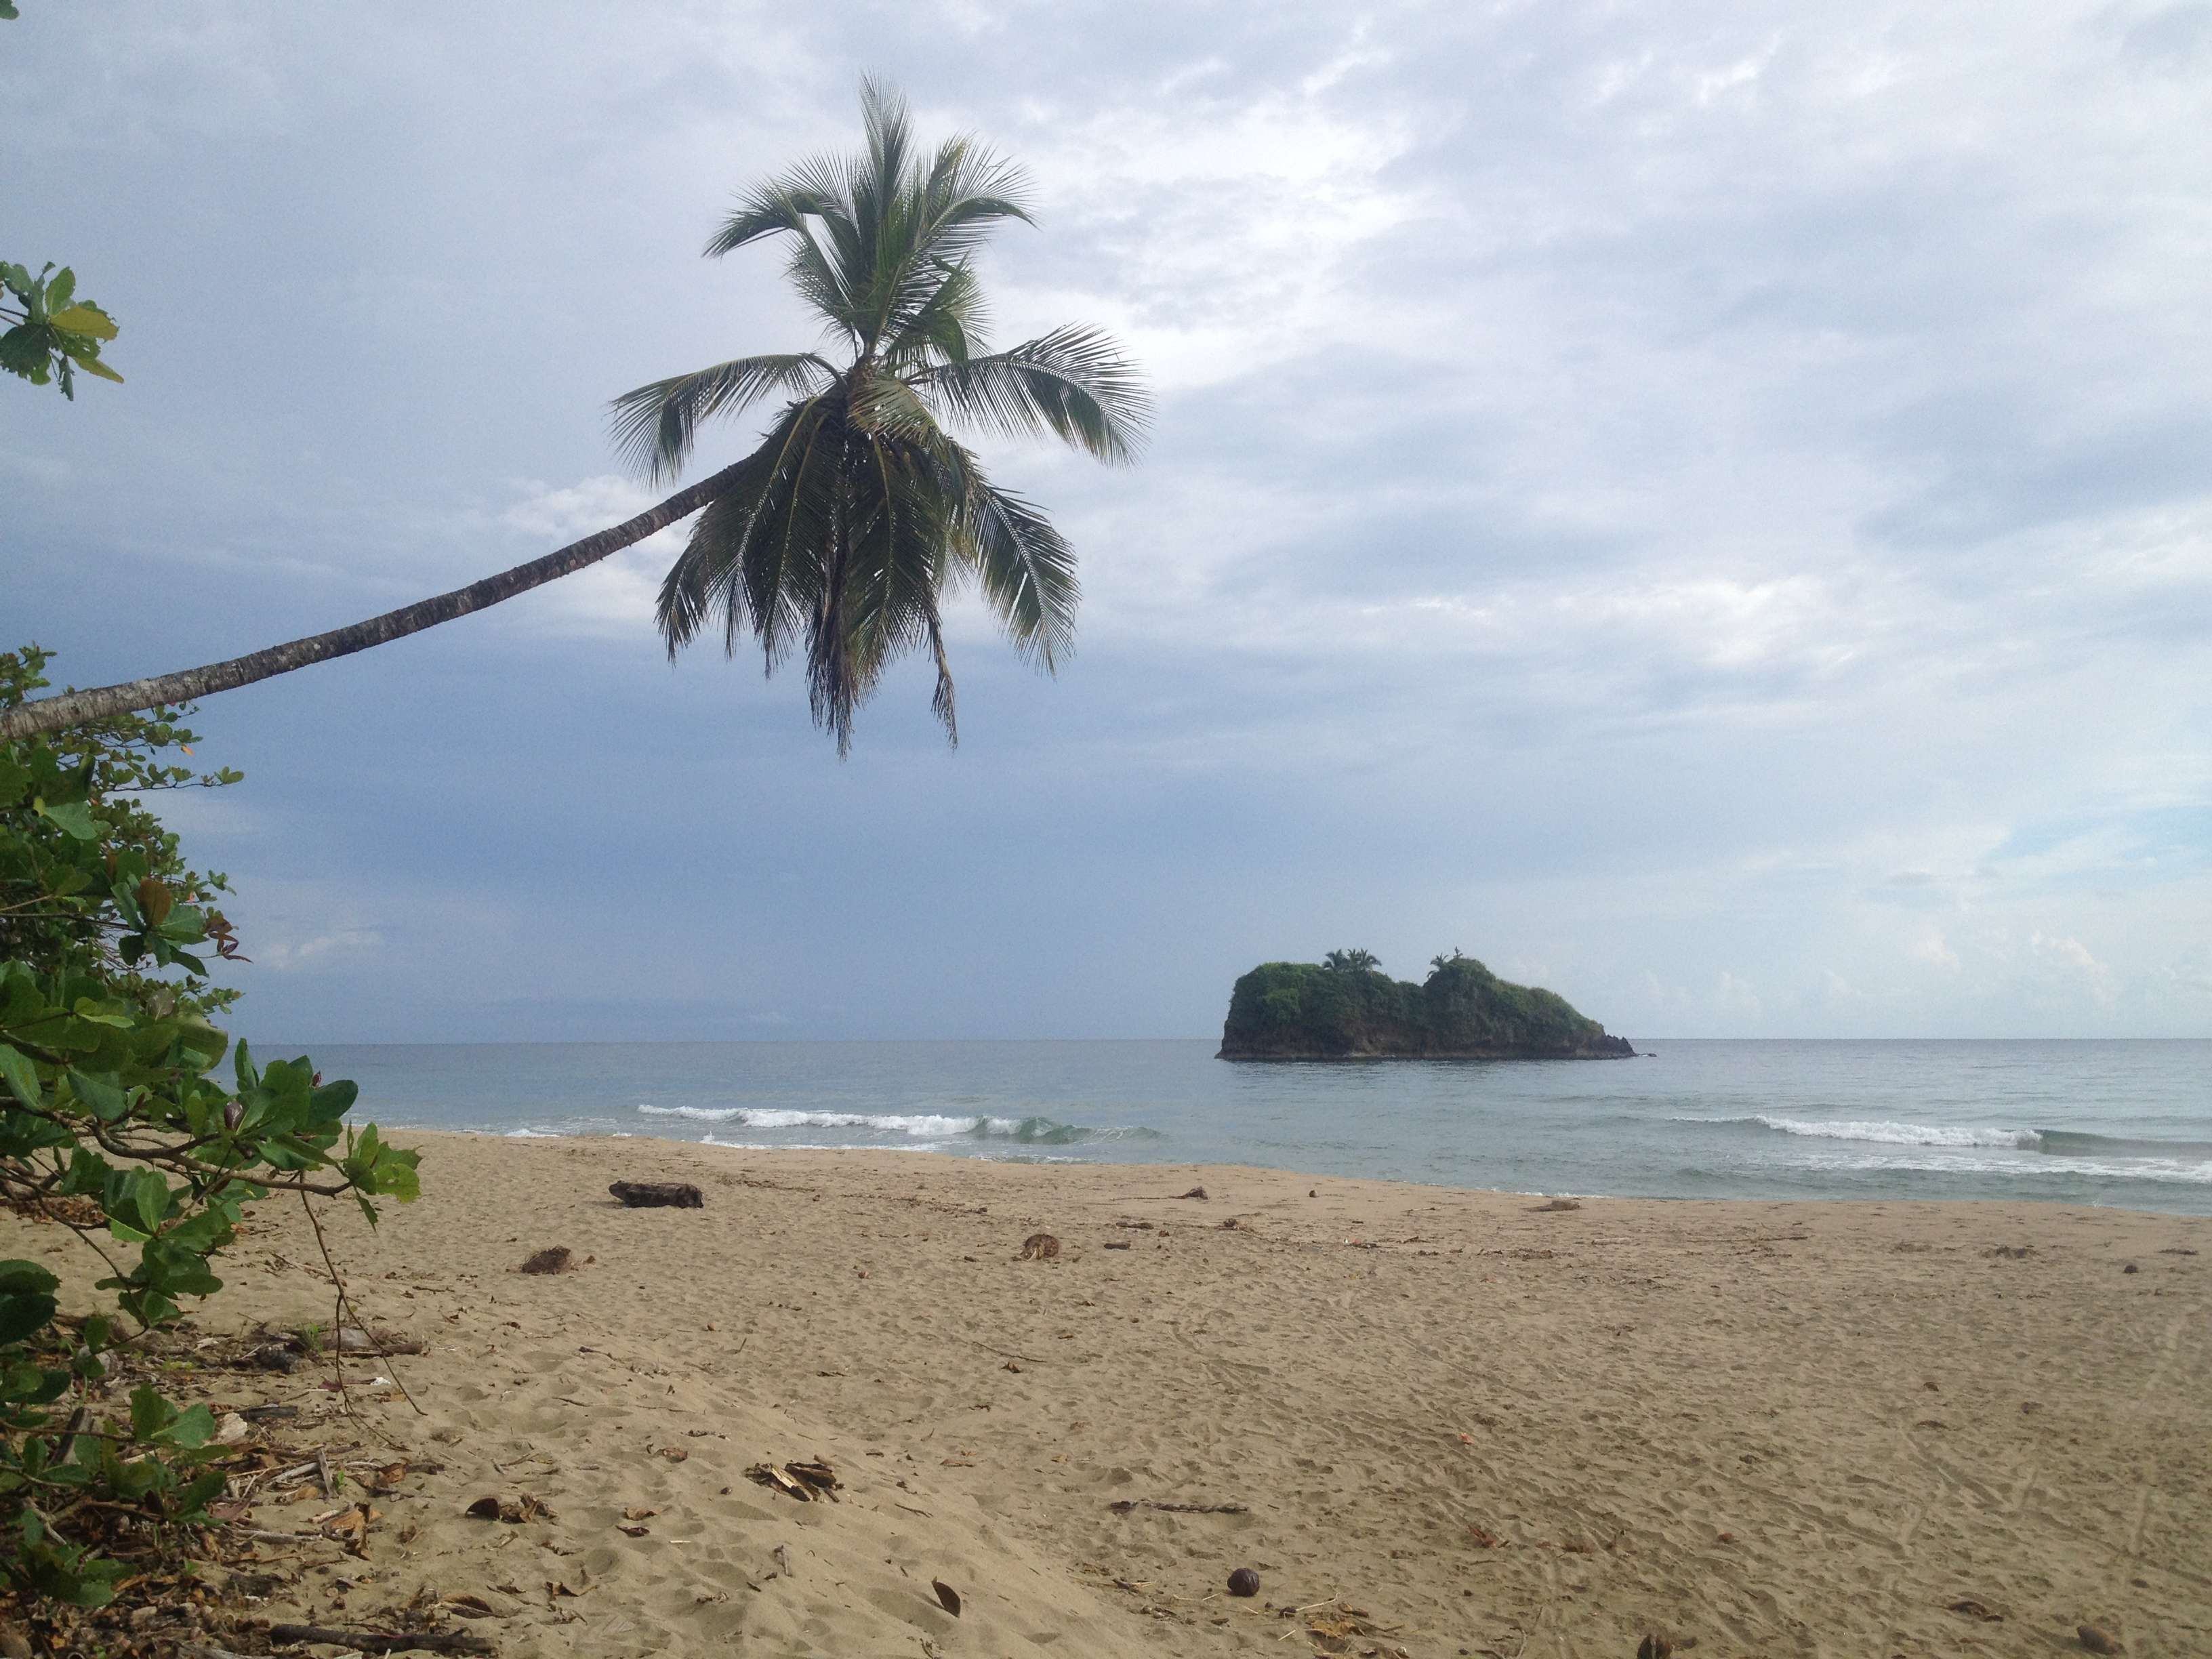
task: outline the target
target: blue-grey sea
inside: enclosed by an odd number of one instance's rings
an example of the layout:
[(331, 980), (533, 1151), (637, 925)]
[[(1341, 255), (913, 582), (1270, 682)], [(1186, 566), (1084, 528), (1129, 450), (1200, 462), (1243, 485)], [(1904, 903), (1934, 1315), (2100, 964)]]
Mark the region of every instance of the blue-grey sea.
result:
[(651, 1136), (745, 1147), (869, 1147), (1001, 1159), (1253, 1164), (1307, 1172), (1538, 1193), (1696, 1198), (2018, 1198), (2212, 1214), (2212, 1041), (1741, 1041), (1634, 1039), (1639, 1058), (1599, 1061), (1234, 1063), (1216, 1060), (1212, 1040), (315, 1046), (317, 1066), (361, 1084), (360, 1120), (516, 1135)]

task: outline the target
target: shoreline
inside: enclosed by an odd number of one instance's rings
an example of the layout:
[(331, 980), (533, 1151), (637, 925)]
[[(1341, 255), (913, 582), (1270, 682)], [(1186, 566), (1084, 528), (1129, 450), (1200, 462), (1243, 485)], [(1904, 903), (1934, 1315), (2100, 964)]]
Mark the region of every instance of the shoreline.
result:
[(1074, 1153), (964, 1151), (941, 1145), (859, 1146), (805, 1143), (744, 1143), (661, 1135), (649, 1131), (557, 1131), (524, 1127), (509, 1129), (446, 1128), (371, 1118), (380, 1128), (403, 1136), (458, 1137), (516, 1142), (641, 1143), (773, 1158), (791, 1155), (943, 1158), (951, 1162), (1012, 1168), (1073, 1168), (1139, 1171), (1158, 1170), (1217, 1170), (1292, 1180), (1410, 1187), (1426, 1191), (1503, 1199), (1568, 1197), (1631, 1204), (1834, 1205), (1846, 1206), (1917, 1205), (2024, 1206), (2034, 1209), (2075, 1209), (2142, 1217), (2212, 1222), (2212, 1218), (2180, 1208), (2159, 1208), (2082, 1198), (2037, 1196), (2023, 1194), (1924, 1197), (1877, 1194), (1862, 1195), (1644, 1194), (1614, 1194), (1594, 1188), (1476, 1187), (1396, 1176), (1340, 1175), (1321, 1170), (1230, 1162), (1156, 1161), (1093, 1158)]
[[(336, 1542), (258, 1547), (286, 1583), (251, 1613), (372, 1628), (427, 1584), (494, 1609), (471, 1628), (514, 1656), (750, 1650), (775, 1654), (1629, 1654), (1648, 1632), (1698, 1639), (1697, 1656), (2016, 1653), (2100, 1624), (2142, 1659), (2203, 1650), (2211, 1625), (2212, 1219), (2022, 1200), (1586, 1200), (1558, 1212), (1528, 1196), (1212, 1164), (1017, 1164), (862, 1150), (758, 1152), (642, 1137), (537, 1138), (396, 1129), (424, 1153), (422, 1200), (391, 1207), (375, 1234), (334, 1212), (331, 1241), (368, 1322), (429, 1346), (392, 1364), (427, 1418), (372, 1382), (385, 1361), (349, 1366), (368, 1421), (347, 1419), (308, 1368), (290, 1377), (210, 1367), (198, 1380), (217, 1406), (294, 1402), (302, 1419), (268, 1430), (283, 1454), (408, 1459), (357, 1557)], [(258, 1206), (198, 1340), (330, 1320), (331, 1295), (296, 1206)], [(842, 1504), (803, 1504), (747, 1478), (754, 1464), (819, 1458), (837, 1472)], [(694, 1182), (704, 1210), (622, 1210), (606, 1194), (611, 1179)], [(552, 1512), (512, 1526), (464, 1514), (480, 1496), (532, 1497)], [(324, 1510), (263, 1501), (251, 1524), (291, 1533)], [(526, 1277), (522, 1257), (549, 1245), (571, 1249), (578, 1272)], [(11, 1216), (3, 1254), (63, 1241)], [(1258, 1597), (1227, 1596), (1229, 1571), (1256, 1570)], [(1037, 1231), (1060, 1241), (1051, 1260), (1018, 1259)], [(963, 1597), (958, 1620), (937, 1605), (933, 1578)]]

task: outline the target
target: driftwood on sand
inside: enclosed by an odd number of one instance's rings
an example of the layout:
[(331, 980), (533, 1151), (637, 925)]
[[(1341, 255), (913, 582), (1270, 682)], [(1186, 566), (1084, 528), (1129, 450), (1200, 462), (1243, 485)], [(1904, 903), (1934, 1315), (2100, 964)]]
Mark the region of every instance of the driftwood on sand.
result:
[(608, 1190), (625, 1207), (663, 1207), (703, 1208), (703, 1196), (698, 1186), (682, 1182), (644, 1182), (620, 1181), (611, 1183)]
[(337, 1629), (307, 1626), (276, 1625), (268, 1631), (270, 1643), (283, 1645), (296, 1644), (325, 1644), (341, 1645), (363, 1652), (427, 1651), (438, 1653), (477, 1655), (495, 1653), (495, 1644), (483, 1637), (464, 1632), (383, 1632)]

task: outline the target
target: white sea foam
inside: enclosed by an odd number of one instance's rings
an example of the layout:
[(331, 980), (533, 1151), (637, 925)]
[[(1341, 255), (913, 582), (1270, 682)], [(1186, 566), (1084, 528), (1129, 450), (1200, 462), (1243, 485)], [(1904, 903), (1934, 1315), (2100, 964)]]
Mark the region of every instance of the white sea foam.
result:
[(759, 1129), (786, 1129), (808, 1127), (864, 1129), (880, 1133), (939, 1137), (982, 1133), (1012, 1134), (1020, 1127), (1021, 1120), (922, 1114), (879, 1114), (738, 1107), (714, 1108), (641, 1104), (637, 1110), (647, 1115), (673, 1116)]
[(2193, 1163), (2162, 1158), (2148, 1158), (2122, 1163), (2094, 1158), (2052, 1157), (2029, 1161), (1972, 1155), (1972, 1149), (1963, 1149), (1961, 1156), (1936, 1159), (1905, 1152), (1859, 1154), (1840, 1152), (1807, 1156), (1802, 1168), (1843, 1172), (1922, 1172), (1950, 1176), (1972, 1175), (2002, 1176), (2028, 1182), (2085, 1177), (2170, 1184), (2212, 1185), (2212, 1162)]
[(2043, 1144), (2040, 1131), (1996, 1127), (1960, 1127), (1930, 1126), (1896, 1121), (1831, 1121), (1793, 1119), (1760, 1115), (1753, 1119), (1768, 1128), (1792, 1135), (1890, 1145), (2034, 1151)]

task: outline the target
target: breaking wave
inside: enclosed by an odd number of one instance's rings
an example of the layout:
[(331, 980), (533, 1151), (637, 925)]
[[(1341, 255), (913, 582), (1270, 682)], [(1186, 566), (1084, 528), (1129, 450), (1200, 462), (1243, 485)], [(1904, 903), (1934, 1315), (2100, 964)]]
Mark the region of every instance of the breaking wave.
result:
[(964, 1139), (1046, 1146), (1062, 1146), (1089, 1142), (1158, 1139), (1160, 1132), (1139, 1126), (1096, 1126), (1062, 1123), (1041, 1115), (1020, 1118), (936, 1114), (884, 1114), (736, 1107), (660, 1106), (641, 1103), (636, 1110), (648, 1115), (677, 1117), (755, 1130), (843, 1129), (876, 1136), (938, 1140)]
[[(1813, 1120), (1758, 1115), (1735, 1117), (1676, 1117), (1674, 1121), (1761, 1136), (1777, 1135), (1889, 1149), (1916, 1148), (1948, 1155), (1940, 1161), (1916, 1160), (1901, 1152), (1866, 1153), (1858, 1167), (1998, 1175), (2081, 1175), (2112, 1178), (2212, 1185), (2212, 1142), (2107, 1136), (2072, 1130), (2004, 1127), (1932, 1125), (1892, 1120)], [(1820, 1154), (1818, 1167), (1847, 1167), (1850, 1156), (1839, 1146), (1833, 1156)], [(2032, 1161), (2004, 1160), (2007, 1152), (2040, 1154)]]

